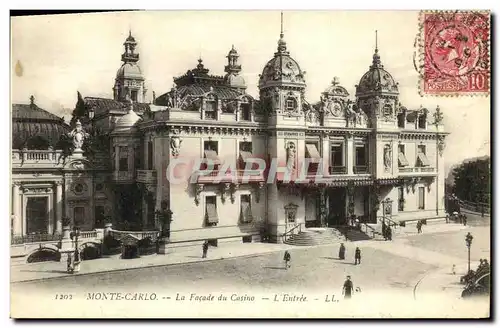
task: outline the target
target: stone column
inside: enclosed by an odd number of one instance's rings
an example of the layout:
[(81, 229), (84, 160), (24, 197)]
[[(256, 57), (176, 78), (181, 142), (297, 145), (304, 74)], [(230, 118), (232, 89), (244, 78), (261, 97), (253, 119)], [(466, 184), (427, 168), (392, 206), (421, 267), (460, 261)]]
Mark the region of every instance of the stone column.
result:
[(115, 159), (114, 157), (115, 165), (115, 171), (119, 171), (119, 160), (121, 155), (120, 152), (120, 147), (117, 145), (115, 145)]
[(48, 218), (47, 225), (47, 232), (48, 234), (52, 234), (53, 232), (53, 221), (52, 223), (54, 216), (52, 215), (53, 211), (53, 207), (52, 205), (53, 199), (49, 194), (47, 197), (47, 214)]
[(347, 138), (347, 142), (346, 153), (347, 155), (345, 165), (346, 163), (347, 169), (347, 174), (349, 175), (353, 175), (354, 173), (353, 167), (354, 165), (354, 142), (353, 135), (348, 133)]
[(21, 214), (20, 207), (20, 183), (18, 182), (14, 182), (13, 186), (12, 197), (13, 206), (12, 213), (14, 217), (13, 228), (12, 226), (14, 235), (21, 235), (23, 234), (22, 227), (23, 227)]
[(62, 202), (63, 202), (62, 196), (63, 192), (62, 187), (62, 181), (56, 181), (56, 220), (55, 233), (62, 233), (62, 224), (63, 210), (63, 206)]

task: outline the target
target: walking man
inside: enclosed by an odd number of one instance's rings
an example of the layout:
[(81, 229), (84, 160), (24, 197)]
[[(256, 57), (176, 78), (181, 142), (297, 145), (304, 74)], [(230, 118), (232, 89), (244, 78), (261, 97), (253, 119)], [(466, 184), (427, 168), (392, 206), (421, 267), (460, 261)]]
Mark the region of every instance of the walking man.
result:
[(353, 284), (350, 276), (347, 276), (343, 286), (343, 291), (344, 299), (350, 299), (353, 291)]
[(355, 254), (355, 265), (356, 265), (361, 263), (361, 252), (359, 248), (360, 247), (356, 247)]
[(389, 225), (387, 228), (387, 239), (390, 241), (392, 241), (392, 229)]
[(463, 218), (463, 225), (466, 226), (467, 224), (467, 217), (464, 213)]
[(207, 256), (207, 252), (209, 247), (208, 242), (209, 241), (205, 241), (202, 246), (202, 249), (203, 253), (202, 258), (206, 258)]
[(422, 221), (419, 220), (417, 223), (417, 231), (418, 233), (422, 233)]
[(291, 260), (291, 256), (289, 252), (287, 251), (286, 250), (284, 256), (283, 260), (285, 261), (285, 267), (286, 271), (290, 266), (289, 263)]

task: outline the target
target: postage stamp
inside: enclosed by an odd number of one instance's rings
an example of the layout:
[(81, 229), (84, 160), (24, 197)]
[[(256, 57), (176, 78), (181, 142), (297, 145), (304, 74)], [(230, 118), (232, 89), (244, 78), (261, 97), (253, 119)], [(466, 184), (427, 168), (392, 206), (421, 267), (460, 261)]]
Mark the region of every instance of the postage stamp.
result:
[(467, 96), (489, 94), (490, 82), (490, 13), (486, 11), (422, 11), (420, 19), (420, 41), (421, 71), (419, 84), (421, 95), (456, 96), (469, 95)]

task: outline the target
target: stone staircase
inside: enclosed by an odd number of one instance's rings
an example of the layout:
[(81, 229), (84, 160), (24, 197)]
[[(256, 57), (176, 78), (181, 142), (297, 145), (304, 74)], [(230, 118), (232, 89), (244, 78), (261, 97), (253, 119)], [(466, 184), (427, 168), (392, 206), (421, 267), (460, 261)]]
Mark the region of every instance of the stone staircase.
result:
[(294, 234), (288, 237), (284, 242), (286, 244), (298, 246), (307, 246), (329, 244), (337, 243), (343, 240), (344, 238), (340, 232), (336, 229), (332, 228), (310, 228), (303, 230), (297, 234)]

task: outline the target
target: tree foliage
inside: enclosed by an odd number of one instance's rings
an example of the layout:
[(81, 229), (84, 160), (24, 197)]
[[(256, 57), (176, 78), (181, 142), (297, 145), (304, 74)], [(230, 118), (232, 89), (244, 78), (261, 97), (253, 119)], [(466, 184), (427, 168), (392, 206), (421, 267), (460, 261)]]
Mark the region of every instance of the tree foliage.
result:
[(454, 182), (453, 192), (459, 199), (467, 201), (490, 203), (490, 183), (491, 179), (490, 162), (490, 158), (485, 159), (480, 159), (464, 163), (454, 169), (453, 172), (455, 183)]

